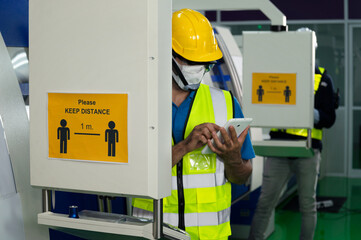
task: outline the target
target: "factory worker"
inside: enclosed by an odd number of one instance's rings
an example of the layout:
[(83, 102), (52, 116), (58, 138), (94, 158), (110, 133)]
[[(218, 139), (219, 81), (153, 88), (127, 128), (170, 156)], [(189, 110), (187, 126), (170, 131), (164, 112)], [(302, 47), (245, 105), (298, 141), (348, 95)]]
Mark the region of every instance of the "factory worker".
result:
[[(172, 170), (172, 189), (171, 196), (165, 198), (163, 202), (163, 218), (165, 222), (184, 230), (194, 239), (227, 239), (231, 235), (230, 222), (231, 192), (231, 182), (241, 184), (245, 183), (252, 171), (251, 159), (255, 157), (247, 128), (238, 138), (233, 127), (227, 132), (222, 126), (230, 118), (244, 118), (239, 104), (230, 92), (213, 88), (200, 83), (204, 74), (211, 69), (212, 65), (223, 56), (216, 41), (212, 27), (207, 18), (200, 13), (190, 9), (183, 9), (173, 13), (172, 24), (173, 73), (172, 78), (172, 112), (173, 116), (172, 129)], [(133, 214), (140, 217), (152, 217), (153, 204), (151, 200), (141, 199), (134, 199), (133, 204)], [(201, 150), (207, 144), (213, 150), (214, 154), (202, 154)], [(221, 131), (224, 142), (219, 139), (215, 133)], [(211, 144), (211, 139), (215, 140), (215, 145)]]
[[(323, 67), (315, 66), (314, 93), (314, 127), (312, 130), (312, 147), (314, 151), (314, 155), (310, 157), (297, 158), (293, 157), (268, 157), (264, 167), (263, 180), (260, 197), (258, 202), (256, 211), (252, 221), (251, 230), (249, 239), (265, 239), (265, 233), (273, 210), (276, 206), (283, 188), (291, 177), (295, 173), (297, 181), (297, 187), (299, 198), (300, 210), (302, 218), (300, 239), (307, 240), (312, 240), (313, 238), (317, 220), (316, 199), (316, 188), (321, 158), (322, 142), (322, 128), (329, 128), (334, 124), (336, 117), (335, 109), (337, 108), (338, 104), (337, 96), (334, 92), (332, 80)], [(288, 140), (293, 140), (306, 139), (307, 135), (307, 129), (271, 129), (270, 135), (271, 139)], [(307, 28), (302, 28), (297, 31), (312, 31)], [(317, 39), (315, 45), (317, 48)]]

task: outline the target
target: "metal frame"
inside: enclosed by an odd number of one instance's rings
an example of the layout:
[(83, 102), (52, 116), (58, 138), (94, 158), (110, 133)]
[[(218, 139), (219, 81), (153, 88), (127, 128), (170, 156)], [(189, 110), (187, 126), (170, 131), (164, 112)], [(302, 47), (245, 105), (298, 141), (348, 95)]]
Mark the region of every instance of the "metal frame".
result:
[(156, 239), (163, 237), (163, 199), (158, 200), (154, 199), (153, 202), (153, 220), (154, 218), (153, 225), (153, 237)]
[(43, 212), (52, 211), (52, 190), (44, 189), (42, 189), (42, 206)]
[[(159, 199), (161, 200), (153, 200), (153, 210), (154, 208), (153, 215), (153, 228), (152, 226), (154, 240), (155, 239), (159, 239), (165, 236), (165, 237), (169, 239), (173, 239), (172, 238), (171, 236), (166, 236), (163, 233), (163, 199)], [(42, 189), (42, 197), (43, 211), (44, 213), (49, 212), (51, 212), (52, 208), (52, 190), (48, 189)], [(109, 204), (108, 207), (108, 213), (109, 211)], [(103, 203), (103, 199), (99, 199), (102, 201)]]
[(353, 68), (354, 63), (353, 58), (353, 43), (354, 29), (358, 28), (361, 29), (361, 23), (357, 24), (352, 24), (352, 23), (348, 25), (348, 32), (349, 30), (348, 39), (348, 58), (349, 64), (347, 70), (349, 74), (348, 89), (348, 105), (349, 105), (347, 114), (348, 118), (348, 128), (347, 130), (348, 134), (347, 143), (348, 141), (347, 149), (348, 155), (347, 168), (347, 172), (349, 177), (354, 177), (361, 178), (361, 169), (357, 169), (353, 168), (353, 134), (354, 136), (353, 129), (354, 123), (353, 118), (355, 110), (360, 110), (360, 107), (353, 105), (354, 95), (352, 90), (353, 88), (354, 77)]
[(180, 9), (190, 7), (194, 9), (201, 10), (213, 10), (217, 9), (218, 10), (259, 10), (267, 16), (271, 20), (271, 24), (275, 26), (286, 26), (286, 18), (283, 14), (271, 1), (267, 0), (225, 0), (221, 1), (217, 0), (199, 0), (195, 1), (191, 0), (173, 0), (173, 9)]
[(231, 79), (234, 79), (231, 82), (234, 92), (235, 97), (240, 101), (241, 104), (242, 100), (242, 87), (241, 82), (238, 75), (233, 62), (232, 60), (232, 56), (231, 56), (221, 35), (219, 34), (215, 34), (215, 36), (219, 45), (222, 50), (224, 57), (224, 59), (230, 73)]

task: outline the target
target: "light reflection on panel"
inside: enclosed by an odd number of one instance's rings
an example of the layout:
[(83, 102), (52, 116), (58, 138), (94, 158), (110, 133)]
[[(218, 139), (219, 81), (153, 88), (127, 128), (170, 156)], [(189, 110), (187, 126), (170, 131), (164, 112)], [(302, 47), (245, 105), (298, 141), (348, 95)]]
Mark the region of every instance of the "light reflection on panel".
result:
[(28, 53), (28, 49), (26, 48), (12, 47), (7, 47), (11, 61), (18, 80), (19, 81), (19, 85), (26, 105), (28, 105), (29, 97), (29, 68)]
[(7, 145), (4, 131), (2, 123), (1, 116), (0, 117), (0, 198), (4, 198), (14, 194), (16, 194), (16, 190), (13, 173), (12, 167), (9, 154)]

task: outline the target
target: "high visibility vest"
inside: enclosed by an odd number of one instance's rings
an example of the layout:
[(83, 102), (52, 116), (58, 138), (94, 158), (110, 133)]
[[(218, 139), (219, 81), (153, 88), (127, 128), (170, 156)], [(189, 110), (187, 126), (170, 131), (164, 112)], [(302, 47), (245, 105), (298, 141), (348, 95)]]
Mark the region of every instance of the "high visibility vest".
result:
[[(171, 195), (163, 199), (163, 219), (166, 223), (183, 228), (191, 235), (191, 239), (227, 239), (231, 232), (230, 226), (231, 194), (231, 184), (226, 180), (224, 163), (218, 158), (216, 154), (207, 154), (205, 155), (201, 153), (203, 146), (185, 155), (181, 161), (172, 168), (172, 186)], [(233, 118), (233, 100), (231, 95), (228, 91), (224, 91), (201, 84), (195, 95), (194, 101), (187, 121), (184, 135), (184, 139), (190, 134), (194, 127), (200, 124), (208, 122), (223, 126), (227, 120)], [(147, 211), (150, 217), (152, 216), (153, 206), (152, 200), (146, 199), (133, 199), (133, 208), (137, 208), (142, 209), (142, 218)]]
[[(321, 80), (323, 75), (325, 71), (325, 69), (321, 67), (318, 67), (321, 74), (315, 74), (314, 85), (314, 95), (318, 91)], [(307, 129), (286, 129), (285, 132), (289, 134), (296, 135), (300, 136), (307, 137), (308, 134)], [(322, 130), (320, 129), (313, 128), (311, 132), (312, 139), (322, 140)], [(279, 129), (272, 128), (271, 131), (279, 131)]]

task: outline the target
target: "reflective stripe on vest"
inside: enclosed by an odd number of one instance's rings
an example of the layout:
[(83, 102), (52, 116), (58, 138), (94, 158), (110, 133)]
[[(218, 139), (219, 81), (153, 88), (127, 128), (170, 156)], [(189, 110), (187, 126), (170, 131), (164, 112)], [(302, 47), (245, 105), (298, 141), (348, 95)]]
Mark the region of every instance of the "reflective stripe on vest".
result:
[[(191, 227), (193, 226), (186, 226), (187, 232), (191, 237), (192, 240), (199, 239), (199, 231), (206, 232), (208, 236), (218, 236), (216, 240), (228, 240), (228, 236), (231, 231), (229, 221), (221, 224), (215, 225), (197, 226)], [(204, 222), (210, 224), (212, 223), (208, 221), (208, 217), (209, 218), (215, 219), (215, 216), (209, 216), (206, 212), (206, 214), (201, 213), (196, 216), (193, 214), (185, 214), (186, 222), (192, 222), (196, 218), (202, 219), (207, 218)], [(153, 219), (153, 213), (145, 210), (134, 207), (133, 214), (139, 217)], [(164, 212), (164, 222), (172, 222), (171, 218), (174, 218), (173, 226), (178, 226), (178, 219), (177, 215), (169, 214)], [(229, 210), (218, 213), (218, 218), (223, 218), (229, 215)], [(193, 219), (190, 219), (191, 215)]]
[[(314, 95), (318, 91), (322, 76), (325, 71), (325, 69), (321, 67), (319, 67), (319, 72), (320, 70), (321, 74), (315, 74), (314, 85)], [(286, 129), (285, 133), (299, 136), (307, 137), (308, 134), (307, 129)], [(312, 139), (322, 140), (322, 130), (320, 129), (313, 128), (311, 133)], [(272, 128), (271, 131), (278, 131), (278, 129)]]
[[(295, 135), (306, 137), (307, 137), (308, 133), (307, 134), (307, 129), (286, 129), (286, 133), (290, 134)], [(313, 128), (311, 134), (312, 139), (322, 140), (322, 131), (321, 129), (317, 129)]]
[[(224, 175), (219, 173), (214, 173), (216, 174), (205, 174), (187, 175), (183, 176), (183, 181), (184, 185), (188, 186), (188, 188), (196, 188), (213, 187), (220, 186), (225, 184), (225, 180)], [(172, 176), (172, 190), (177, 190), (176, 177), (177, 176)], [(224, 169), (224, 165), (222, 165), (221, 168)]]
[[(185, 213), (200, 212), (216, 212), (224, 210), (226, 205), (227, 207), (230, 203), (232, 197), (227, 194), (231, 192), (231, 185), (227, 183), (221, 186), (205, 188), (192, 188), (184, 189), (184, 195), (188, 197), (185, 198)], [(171, 195), (163, 199), (163, 213), (178, 213), (178, 194), (177, 190), (172, 190)], [(133, 199), (133, 206), (150, 211), (153, 211), (153, 201), (149, 199), (139, 199), (135, 198), (137, 199)]]
[[(201, 154), (202, 147), (185, 155), (182, 160), (183, 161), (182, 178), (183, 182), (185, 230), (192, 232), (192, 239), (203, 238), (207, 238), (216, 239), (222, 237), (226, 237), (231, 234), (229, 224), (230, 218), (231, 194), (231, 187), (230, 183), (226, 181), (224, 163), (214, 154), (209, 154), (205, 155)], [(194, 100), (185, 129), (184, 139), (190, 134), (194, 127), (200, 124), (208, 122), (215, 123), (221, 126), (229, 119), (233, 118), (233, 101), (230, 93), (201, 84), (195, 95)], [(171, 196), (167, 197), (163, 199), (163, 221), (178, 227), (178, 196), (177, 173), (177, 165), (172, 168), (172, 187)], [(139, 208), (148, 211), (153, 211), (152, 201), (145, 199), (135, 199), (132, 204), (139, 213)], [(220, 233), (218, 226), (223, 229)], [(214, 235), (214, 231), (218, 234)]]
[(324, 75), (325, 69), (321, 67), (319, 67), (319, 72), (320, 70), (321, 74), (315, 74), (314, 85), (314, 93), (315, 95), (319, 87), (322, 77), (323, 73)]
[[(225, 223), (229, 221), (230, 212), (230, 208), (218, 212), (190, 213), (186, 213), (185, 216), (185, 227), (204, 226), (215, 226), (220, 224), (221, 223)], [(178, 226), (178, 214), (176, 213), (163, 213), (163, 221), (174, 226)], [(153, 217), (153, 212), (138, 208), (134, 208), (134, 212), (138, 215), (143, 218), (147, 218), (152, 219)]]

